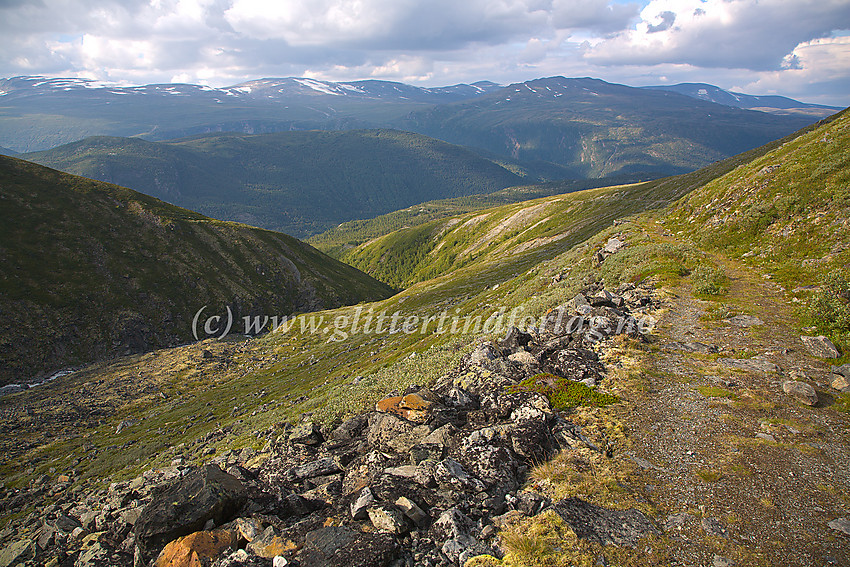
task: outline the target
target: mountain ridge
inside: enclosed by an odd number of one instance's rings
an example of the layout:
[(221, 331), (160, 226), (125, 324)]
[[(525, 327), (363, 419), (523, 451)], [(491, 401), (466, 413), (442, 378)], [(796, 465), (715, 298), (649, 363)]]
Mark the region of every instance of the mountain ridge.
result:
[(234, 319), (266, 313), (280, 316), (390, 296), (391, 288), (289, 236), (234, 223), (218, 221), (128, 189), (55, 171), (23, 160), (0, 156), (0, 225), (0, 254), (4, 267), (0, 280), (0, 360), (0, 382), (23, 381), (54, 370), (128, 352), (138, 352), (189, 341), (199, 329), (193, 327), (193, 317), (203, 306), (216, 311), (231, 310)]
[(524, 177), (467, 149), (413, 133), (390, 130), (353, 130), (345, 131), (304, 131), (251, 135), (233, 133), (204, 135), (170, 141), (154, 142), (131, 138), (92, 138), (43, 152), (18, 156), (72, 173), (123, 185), (219, 219), (238, 221), (303, 237), (323, 231), (344, 221), (372, 216), (434, 199), (490, 192), (521, 183)]

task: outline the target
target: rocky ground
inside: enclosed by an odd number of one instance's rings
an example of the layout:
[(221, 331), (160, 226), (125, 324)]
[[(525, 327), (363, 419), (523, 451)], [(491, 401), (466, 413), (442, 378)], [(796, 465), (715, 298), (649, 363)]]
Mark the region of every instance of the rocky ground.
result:
[(329, 432), (313, 424), (307, 417), (295, 427), (283, 424), (261, 433), (267, 441), (263, 450), (229, 451), (212, 459), (207, 466), (189, 467), (177, 458), (168, 469), (150, 470), (132, 481), (115, 483), (99, 492), (63, 491), (73, 480), (67, 476), (39, 478), (24, 490), (4, 490), (3, 507), (11, 511), (48, 494), (56, 500), (50, 507), (11, 521), (0, 535), (7, 544), (0, 557), (0, 565), (23, 564), (66, 565), (288, 565), (461, 565), (475, 555), (501, 556), (498, 529), (518, 517), (533, 516), (551, 508), (578, 532), (594, 541), (632, 544), (643, 534), (658, 530), (641, 511), (610, 510), (573, 497), (553, 502), (543, 495), (522, 490), (530, 468), (560, 452), (580, 447), (603, 453), (575, 424), (553, 408), (547, 394), (574, 383), (573, 395), (588, 396), (606, 374), (597, 354), (601, 342), (618, 333), (641, 338), (633, 315), (651, 307), (651, 290), (626, 285), (615, 294), (596, 286), (577, 296), (569, 305), (548, 314), (546, 327), (525, 332), (515, 329), (498, 344), (483, 343), (430, 389), (414, 386), (380, 401), (373, 412), (356, 416)]

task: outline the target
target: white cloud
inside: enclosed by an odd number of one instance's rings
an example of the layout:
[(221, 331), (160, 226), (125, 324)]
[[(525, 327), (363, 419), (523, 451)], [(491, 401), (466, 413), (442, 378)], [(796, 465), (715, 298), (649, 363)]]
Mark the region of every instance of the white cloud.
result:
[(839, 24), (850, 25), (850, 3), (845, 0), (651, 0), (640, 13), (641, 20), (637, 25), (593, 46), (585, 55), (588, 60), (601, 65), (615, 64), (653, 65), (667, 63), (689, 64), (704, 67), (743, 68), (758, 70), (780, 69), (785, 56), (801, 43), (828, 36)]
[(850, 47), (843, 41), (824, 40), (835, 28), (850, 27), (850, 2), (843, 0), (628, 0), (290, 0), (44, 0), (37, 2), (7, 0), (0, 5), (0, 76), (31, 74), (89, 77), (126, 83), (193, 81), (221, 86), (263, 76), (306, 76), (345, 80), (371, 77), (434, 85), (488, 79), (504, 83), (551, 75), (590, 76), (633, 84), (684, 81), (702, 81), (806, 96), (847, 100), (844, 69)]

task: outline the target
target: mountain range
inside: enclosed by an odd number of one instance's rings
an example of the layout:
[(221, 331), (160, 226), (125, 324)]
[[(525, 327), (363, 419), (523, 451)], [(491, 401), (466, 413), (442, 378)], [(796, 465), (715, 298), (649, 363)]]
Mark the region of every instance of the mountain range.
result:
[[(580, 94), (583, 87), (604, 96), (618, 88), (626, 97), (616, 102), (625, 103), (629, 95), (633, 96), (632, 106), (656, 100), (639, 89), (582, 79), (549, 78), (503, 86), (487, 81), (436, 88), (426, 88), (385, 81), (332, 82), (306, 78), (274, 78), (260, 79), (222, 88), (185, 84), (168, 84), (125, 87), (103, 84), (93, 80), (37, 77), (14, 77), (0, 80), (0, 144), (17, 152), (38, 151), (97, 135), (102, 135), (162, 140), (213, 132), (265, 133), (291, 130), (321, 129), (396, 128), (411, 124), (408, 114), (426, 112), (439, 107), (483, 98), (484, 106), (500, 100), (500, 109), (517, 107), (521, 113), (530, 99), (508, 94), (520, 90), (541, 88), (540, 95), (546, 94), (545, 87), (560, 89), (561, 94)], [(569, 96), (559, 101), (562, 105), (540, 106), (541, 110), (570, 112), (568, 102), (588, 107), (588, 101), (571, 100)], [(801, 121), (776, 119), (772, 125), (784, 124), (788, 134)], [(495, 145), (495, 152), (509, 156), (514, 148)], [(810, 108), (814, 106), (794, 101), (795, 108)], [(478, 147), (494, 146), (493, 141), (482, 141)], [(739, 120), (747, 123), (747, 114), (741, 114)], [(698, 113), (706, 112), (705, 107), (697, 105)], [(606, 95), (600, 102), (613, 100)], [(435, 125), (422, 125), (432, 131)], [(816, 117), (803, 117), (810, 122)]]

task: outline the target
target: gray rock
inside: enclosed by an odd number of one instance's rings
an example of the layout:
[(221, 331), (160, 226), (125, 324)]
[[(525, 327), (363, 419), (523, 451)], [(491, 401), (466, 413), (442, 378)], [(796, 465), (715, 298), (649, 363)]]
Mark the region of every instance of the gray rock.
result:
[(81, 523), (79, 521), (64, 514), (61, 514), (53, 523), (54, 527), (58, 530), (67, 534), (70, 534), (76, 527), (81, 527)]
[(613, 254), (625, 247), (626, 243), (617, 237), (610, 237), (601, 250), (602, 253), (609, 255)]
[(330, 441), (337, 443), (350, 441), (360, 436), (368, 423), (368, 419), (366, 415), (358, 415), (344, 422), (330, 433)]
[(449, 559), (459, 565), (463, 565), (470, 557), (490, 552), (489, 546), (477, 540), (471, 533), (473, 522), (457, 508), (451, 508), (441, 514), (430, 530), (430, 534), (437, 543), (443, 542), (440, 549)]
[(764, 324), (762, 320), (755, 316), (749, 315), (737, 315), (725, 320), (735, 326), (742, 327), (759, 326)]
[(829, 522), (828, 525), (831, 529), (842, 532), (846, 535), (850, 536), (850, 517), (844, 517), (842, 518), (838, 518)]
[(736, 564), (734, 561), (728, 558), (716, 554), (713, 556), (712, 567), (732, 567)]
[(498, 350), (490, 343), (483, 343), (476, 348), (470, 355), (470, 364), (478, 366), (485, 366), (490, 362), (498, 358), (499, 354)]
[(173, 484), (158, 492), (150, 503), (144, 508), (135, 524), (136, 541), (144, 557), (151, 558), (166, 544), (176, 538), (201, 530), (208, 521), (212, 520), (218, 525), (225, 523), (237, 512), (247, 498), (246, 488), (239, 481), (212, 464), (190, 470), (186, 475)]
[(426, 425), (417, 425), (389, 413), (375, 412), (368, 415), (367, 440), (372, 447), (385, 451), (393, 451), (399, 453), (405, 453), (431, 433), (430, 428)]
[(311, 445), (318, 445), (322, 443), (324, 439), (318, 426), (311, 421), (307, 421), (298, 424), (291, 432), (288, 437), (289, 441), (296, 444)]
[(529, 366), (534, 366), (538, 364), (537, 359), (530, 353), (524, 350), (520, 350), (508, 356), (509, 361), (515, 362)]
[(10, 567), (16, 565), (25, 560), (34, 556), (35, 552), (33, 542), (25, 539), (14, 542), (3, 549), (0, 553), (0, 567)]
[(818, 336), (800, 336), (801, 340), (809, 352), (814, 356), (828, 359), (839, 358), (840, 354), (835, 345), (826, 337), (822, 335)]
[(413, 465), (417, 465), (423, 461), (428, 460), (438, 461), (442, 459), (444, 455), (444, 447), (442, 444), (432, 443), (420, 443), (411, 448), (410, 453), (411, 462)]
[(478, 492), (484, 490), (485, 486), (481, 481), (471, 476), (466, 472), (461, 464), (450, 458), (448, 458), (437, 464), (435, 471), (435, 479), (439, 485), (449, 489)]
[(416, 503), (406, 497), (401, 496), (394, 503), (404, 514), (409, 519), (417, 526), (421, 528), (426, 526), (430, 518)]
[(800, 402), (806, 405), (813, 406), (818, 403), (818, 398), (817, 393), (812, 386), (804, 382), (792, 380), (783, 382), (783, 390), (786, 394), (790, 395)]
[(724, 526), (718, 519), (706, 516), (701, 519), (701, 527), (707, 534), (716, 537), (728, 538), (728, 535)]
[(305, 547), (298, 557), (298, 564), (313, 567), (389, 567), (398, 556), (400, 550), (396, 537), (387, 533), (358, 533), (345, 526), (327, 527), (308, 532), (305, 537)]
[(376, 501), (374, 495), (369, 487), (365, 487), (361, 491), (356, 500), (353, 501), (350, 506), (350, 510), (352, 517), (356, 520), (364, 520), (368, 515), (367, 509)]
[(717, 362), (727, 367), (751, 372), (774, 373), (779, 371), (779, 367), (775, 364), (767, 360), (760, 357), (754, 357), (747, 359), (719, 358)]
[(338, 473), (343, 470), (338, 461), (332, 457), (325, 457), (323, 458), (308, 462), (294, 467), (287, 472), (287, 478), (294, 480), (301, 480)]
[(650, 533), (655, 534), (659, 532), (643, 513), (637, 510), (611, 510), (591, 504), (575, 497), (571, 497), (560, 501), (553, 505), (552, 509), (571, 527), (578, 537), (604, 545), (614, 544), (619, 545), (634, 546), (640, 538)]
[(256, 555), (250, 554), (245, 549), (239, 549), (224, 557), (218, 559), (212, 563), (211, 567), (268, 567), (268, 559)]
[(399, 509), (391, 505), (384, 503), (374, 504), (368, 508), (367, 512), (370, 520), (374, 527), (380, 531), (398, 535), (409, 531), (403, 514)]

